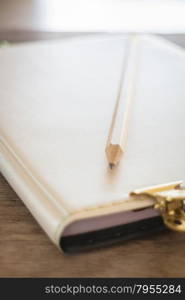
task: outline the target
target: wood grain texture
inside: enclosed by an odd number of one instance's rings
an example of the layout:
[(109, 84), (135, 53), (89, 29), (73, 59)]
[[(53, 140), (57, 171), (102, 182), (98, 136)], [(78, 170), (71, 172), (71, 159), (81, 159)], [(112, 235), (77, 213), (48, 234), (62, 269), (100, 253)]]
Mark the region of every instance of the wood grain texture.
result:
[[(168, 231), (145, 238), (137, 239), (114, 246), (95, 250), (75, 255), (64, 255), (52, 244), (36, 222), (22, 202), (6, 181), (2, 175), (0, 175), (0, 277), (185, 277), (185, 234), (182, 234)], [(0, 39), (4, 39), (9, 36), (9, 41), (21, 41), (21, 33), (15, 34), (0, 34)], [(37, 33), (37, 37), (45, 39), (50, 38), (47, 34)], [(178, 42), (183, 44), (185, 39), (178, 36)], [(24, 35), (28, 37), (28, 33), (22, 32), (22, 40), (24, 40)], [(30, 35), (33, 39), (34, 32)], [(171, 38), (175, 41), (175, 35)]]

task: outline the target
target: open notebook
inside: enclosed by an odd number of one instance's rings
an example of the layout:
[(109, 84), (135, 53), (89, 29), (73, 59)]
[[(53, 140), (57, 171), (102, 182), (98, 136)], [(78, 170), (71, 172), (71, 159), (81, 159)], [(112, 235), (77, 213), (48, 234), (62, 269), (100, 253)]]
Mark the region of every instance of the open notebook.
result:
[(105, 154), (106, 141), (117, 95), (127, 38), (121, 35), (104, 35), (96, 37), (81, 37), (58, 41), (21, 44), (0, 49), (0, 167), (3, 174), (53, 242), (65, 251), (71, 251), (126, 239), (147, 232), (152, 232), (163, 228), (162, 219), (152, 207), (150, 200), (130, 201), (129, 193), (135, 189), (169, 182), (185, 178), (185, 164), (184, 160), (185, 146), (185, 52), (179, 47), (161, 38), (150, 36), (141, 36), (139, 47), (139, 64), (136, 88), (130, 118), (126, 151), (118, 167), (113, 170), (109, 170)]

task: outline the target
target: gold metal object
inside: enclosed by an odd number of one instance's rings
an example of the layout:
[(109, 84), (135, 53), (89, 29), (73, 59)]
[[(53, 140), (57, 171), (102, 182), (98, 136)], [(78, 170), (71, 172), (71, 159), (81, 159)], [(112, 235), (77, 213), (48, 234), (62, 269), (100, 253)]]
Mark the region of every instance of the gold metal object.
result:
[(181, 232), (185, 232), (185, 187), (182, 187), (182, 181), (174, 182), (142, 189), (136, 190), (129, 195), (137, 199), (146, 199), (151, 198), (154, 202), (154, 208), (158, 210), (163, 218), (164, 222), (166, 226), (173, 230)]

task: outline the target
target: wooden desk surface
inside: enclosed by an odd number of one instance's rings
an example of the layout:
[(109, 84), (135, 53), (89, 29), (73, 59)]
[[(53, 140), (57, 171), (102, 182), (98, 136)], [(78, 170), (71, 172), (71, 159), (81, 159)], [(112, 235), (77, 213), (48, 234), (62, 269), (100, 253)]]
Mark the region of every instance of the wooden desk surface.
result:
[[(185, 277), (185, 234), (182, 234), (168, 231), (150, 236), (146, 238), (132, 240), (112, 247), (103, 248), (80, 254), (72, 255), (64, 255), (53, 245), (31, 215), (27, 209), (3, 177), (4, 176), (0, 175), (0, 277)], [(23, 39), (27, 39), (29, 33), (0, 32), (0, 39), (7, 39), (10, 41), (20, 41), (22, 35)], [(185, 40), (182, 36), (171, 36), (169, 38), (183, 45)], [(36, 33), (36, 39), (50, 38), (52, 34), (40, 34)], [(30, 39), (34, 39), (34, 33), (30, 33)], [(57, 37), (62, 36), (57, 33)]]

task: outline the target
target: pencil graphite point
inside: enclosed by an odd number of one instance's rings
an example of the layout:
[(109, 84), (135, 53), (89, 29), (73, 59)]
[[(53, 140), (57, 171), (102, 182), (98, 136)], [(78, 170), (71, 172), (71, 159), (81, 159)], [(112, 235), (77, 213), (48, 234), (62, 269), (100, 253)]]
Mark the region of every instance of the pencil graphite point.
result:
[(115, 167), (115, 164), (111, 163), (109, 163), (109, 166), (111, 170)]

